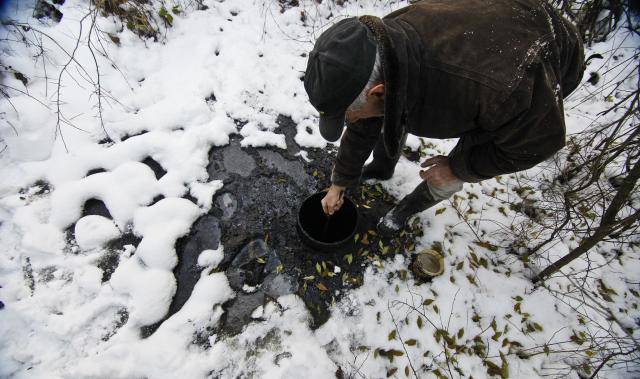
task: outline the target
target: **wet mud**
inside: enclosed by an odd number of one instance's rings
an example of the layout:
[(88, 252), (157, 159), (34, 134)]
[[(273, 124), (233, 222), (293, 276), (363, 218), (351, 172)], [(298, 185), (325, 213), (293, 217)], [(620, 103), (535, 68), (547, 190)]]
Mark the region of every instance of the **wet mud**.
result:
[[(395, 238), (383, 239), (375, 232), (377, 220), (387, 212), (396, 201), (377, 184), (364, 184), (345, 193), (354, 203), (360, 215), (358, 227), (348, 248), (327, 252), (316, 251), (304, 244), (296, 229), (297, 211), (305, 198), (330, 186), (329, 174), (337, 151), (332, 147), (325, 149), (302, 149), (295, 143), (296, 125), (289, 117), (280, 116), (277, 121), (279, 126), (277, 132), (285, 135), (287, 149), (240, 147), (241, 137), (232, 135), (229, 145), (211, 148), (207, 169), (210, 180), (222, 180), (225, 186), (215, 194), (212, 210), (197, 220), (188, 234), (177, 241), (175, 246), (179, 261), (173, 272), (177, 282), (177, 290), (166, 316), (158, 323), (140, 328), (141, 337), (151, 336), (163, 322), (181, 309), (189, 297), (204, 268), (197, 264), (198, 257), (203, 250), (216, 249), (222, 244), (224, 248), (224, 258), (217, 268), (204, 273), (224, 272), (237, 296), (223, 305), (224, 313), (218, 325), (209, 327), (194, 336), (194, 343), (207, 346), (211, 335), (230, 336), (239, 333), (249, 322), (260, 322), (259, 318), (252, 317), (256, 308), (283, 295), (295, 294), (301, 297), (310, 312), (309, 326), (316, 329), (330, 317), (330, 308), (348, 291), (361, 285), (364, 271), (368, 266), (398, 254), (411, 254), (416, 236), (422, 233), (417, 224), (405, 228)], [(102, 256), (96, 260), (96, 266), (103, 270), (102, 282), (108, 282), (119, 263), (121, 254), (137, 246), (141, 239), (128, 230), (121, 237), (108, 243)], [(112, 218), (102, 200), (90, 199), (83, 206), (83, 215), (95, 214)], [(142, 161), (153, 170), (157, 179), (167, 173), (157, 161), (148, 156)], [(302, 150), (306, 151), (309, 162), (296, 155)], [(72, 226), (68, 235), (69, 245), (73, 245)], [(103, 172), (99, 169), (88, 174)], [(152, 204), (163, 198), (157, 197)]]

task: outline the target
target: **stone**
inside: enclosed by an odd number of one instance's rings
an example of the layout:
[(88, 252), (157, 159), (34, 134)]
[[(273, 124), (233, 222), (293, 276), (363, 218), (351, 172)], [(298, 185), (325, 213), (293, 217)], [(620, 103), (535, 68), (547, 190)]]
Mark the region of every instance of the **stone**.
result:
[(167, 172), (156, 160), (150, 157), (146, 157), (145, 159), (140, 162), (146, 165), (153, 171), (155, 176), (158, 180), (164, 176)]
[(82, 217), (90, 215), (95, 215), (102, 216), (109, 219), (113, 219), (108, 209), (103, 201), (95, 198), (91, 198), (86, 201), (83, 206)]
[(177, 283), (176, 292), (173, 298), (168, 311), (161, 321), (151, 325), (147, 325), (141, 328), (141, 334), (142, 338), (146, 338), (154, 333), (164, 321), (179, 311), (188, 300), (197, 282), (200, 278), (200, 274), (203, 269), (198, 263), (198, 257), (203, 250), (214, 250), (218, 248), (220, 243), (220, 231), (218, 219), (212, 215), (206, 214), (197, 219), (193, 225), (189, 234), (179, 239), (176, 244), (176, 252), (178, 256), (178, 263), (173, 270), (174, 275)]
[(178, 256), (178, 264), (173, 270), (177, 283), (176, 293), (169, 309), (168, 317), (173, 314), (179, 311), (184, 304), (188, 299), (196, 283), (200, 277), (200, 273), (203, 268), (197, 265), (199, 254), (205, 250), (214, 250), (218, 248), (220, 243), (220, 231), (218, 219), (208, 214), (202, 216), (194, 223), (188, 236), (184, 237), (178, 241), (176, 248)]
[(279, 366), (281, 361), (285, 359), (288, 359), (292, 357), (292, 354), (289, 352), (284, 352), (275, 356), (274, 361), (275, 364)]
[(254, 286), (261, 283), (265, 275), (265, 267), (274, 267), (274, 259), (278, 258), (262, 239), (257, 239), (250, 242), (242, 249), (240, 253), (235, 256), (227, 273), (230, 286), (236, 290), (241, 290), (244, 284)]
[(309, 176), (305, 171), (304, 166), (302, 162), (285, 159), (281, 154), (270, 150), (259, 150), (259, 154), (267, 167), (274, 169), (288, 176), (300, 187), (308, 187), (310, 182), (309, 180)]
[(281, 296), (292, 294), (297, 292), (298, 288), (298, 284), (296, 280), (288, 274), (282, 273), (270, 273), (264, 280), (262, 288), (266, 295), (271, 298), (276, 299)]
[(52, 20), (57, 23), (61, 21), (63, 14), (56, 7), (44, 0), (38, 0), (35, 5), (33, 13), (33, 17), (39, 19), (48, 18)]
[(249, 177), (256, 166), (255, 161), (249, 154), (242, 150), (239, 146), (232, 145), (227, 147), (223, 151), (223, 164), (226, 171), (245, 177)]
[(236, 198), (230, 193), (226, 192), (216, 198), (216, 205), (222, 212), (221, 219), (226, 221), (230, 219), (235, 213), (238, 207), (238, 202)]
[(244, 326), (248, 324), (252, 320), (251, 316), (255, 309), (264, 304), (265, 296), (264, 292), (260, 291), (257, 291), (253, 293), (247, 294), (239, 292), (231, 305), (226, 310), (226, 319), (222, 328), (223, 332), (229, 335), (235, 335), (241, 332)]

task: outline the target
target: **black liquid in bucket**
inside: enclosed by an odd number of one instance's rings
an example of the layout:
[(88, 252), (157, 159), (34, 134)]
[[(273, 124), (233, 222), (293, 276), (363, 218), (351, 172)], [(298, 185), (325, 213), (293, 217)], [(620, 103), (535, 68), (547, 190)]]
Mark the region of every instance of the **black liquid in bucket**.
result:
[(321, 192), (310, 196), (301, 204), (298, 214), (298, 230), (304, 242), (312, 248), (323, 250), (330, 250), (344, 247), (352, 242), (358, 223), (358, 212), (354, 203), (346, 197), (343, 198), (344, 202), (341, 208), (331, 216), (326, 215), (322, 208), (321, 201), (327, 192)]

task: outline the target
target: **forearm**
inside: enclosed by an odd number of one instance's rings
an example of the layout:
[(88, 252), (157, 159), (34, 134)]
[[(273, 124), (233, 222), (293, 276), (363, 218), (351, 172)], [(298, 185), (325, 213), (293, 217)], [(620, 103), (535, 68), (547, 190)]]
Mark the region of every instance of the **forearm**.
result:
[(337, 157), (332, 171), (331, 180), (333, 184), (342, 187), (353, 187), (358, 185), (364, 163), (371, 153), (380, 135), (381, 123), (381, 118), (363, 120), (355, 124), (349, 125), (342, 138)]

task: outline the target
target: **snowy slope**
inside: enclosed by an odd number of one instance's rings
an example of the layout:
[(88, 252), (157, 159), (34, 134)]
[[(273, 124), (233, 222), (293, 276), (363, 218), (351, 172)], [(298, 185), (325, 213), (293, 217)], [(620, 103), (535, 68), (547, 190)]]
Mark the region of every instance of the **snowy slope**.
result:
[[(270, 377), (274, 378), (333, 377), (339, 368), (349, 377), (421, 376), (433, 375), (487, 377), (487, 359), (517, 378), (535, 377), (571, 363), (561, 355), (536, 354), (524, 360), (516, 351), (570, 340), (575, 331), (588, 330), (570, 306), (543, 289), (533, 292), (528, 269), (510, 253), (501, 231), (517, 217), (495, 198), (517, 197), (515, 175), (466, 186), (459, 196), (418, 216), (426, 233), (416, 243), (418, 250), (439, 243), (447, 262), (444, 275), (427, 284), (417, 284), (406, 274), (408, 259), (404, 256), (370, 262), (363, 286), (346, 295), (332, 310), (332, 318), (315, 332), (309, 328), (309, 313), (297, 295), (284, 296), (255, 312), (259, 319), (234, 338), (209, 337), (209, 347), (193, 343), (194, 336), (223, 316), (222, 304), (235, 296), (224, 273), (203, 272), (188, 302), (149, 338), (140, 338), (139, 327), (162, 320), (175, 292), (176, 239), (187, 234), (194, 221), (212, 208), (212, 196), (224, 187), (221, 181), (209, 179), (206, 168), (211, 147), (228, 145), (231, 135), (241, 135), (241, 146), (287, 148), (284, 135), (277, 132), (277, 115), (289, 115), (297, 125), (296, 143), (309, 149), (327, 147), (317, 130), (317, 114), (308, 101), (301, 81), (308, 53), (320, 31), (341, 17), (366, 14), (383, 15), (407, 4), (368, 0), (339, 6), (332, 2), (301, 1), (299, 7), (249, 0), (205, 1), (208, 10), (198, 10), (187, 1), (159, 42), (140, 39), (109, 16), (97, 18), (98, 29), (119, 36), (119, 47), (105, 39), (100, 47), (107, 56), (97, 55), (103, 94), (101, 123), (94, 85), (98, 79), (92, 53), (86, 46), (90, 34), (98, 47), (88, 14), (87, 1), (69, 0), (60, 8), (65, 14), (60, 24), (43, 24), (31, 17), (32, 1), (9, 2), (3, 17), (30, 24), (37, 32), (21, 31), (42, 42), (43, 56), (38, 46), (3, 40), (3, 63), (29, 78), (26, 85), (10, 74), (2, 79), (11, 98), (0, 100), (0, 136), (6, 148), (0, 155), (0, 301), (0, 377)], [(580, 131), (592, 116), (607, 106), (606, 96), (586, 83), (566, 102), (568, 131)], [(130, 231), (143, 238), (137, 248), (128, 246), (109, 282), (102, 283), (97, 261), (107, 240)], [(640, 263), (627, 257), (601, 271), (601, 277), (622, 296), (640, 280)], [(395, 176), (381, 185), (397, 198), (407, 194), (419, 183), (418, 164), (402, 158)], [(628, 58), (640, 44), (639, 38), (621, 35), (590, 49), (605, 55), (621, 43)], [(80, 217), (85, 200), (102, 198), (114, 220), (99, 216)], [(429, 154), (446, 153), (456, 141), (423, 140)], [(221, 250), (202, 252), (200, 264), (212, 269), (221, 261)], [(604, 60), (609, 75), (623, 75), (632, 68)], [(571, 249), (572, 241), (559, 241), (549, 253), (557, 258)], [(142, 162), (148, 156), (167, 171), (160, 179)], [(73, 225), (78, 246), (66, 244), (66, 229)], [(422, 141), (412, 136), (407, 144), (417, 150)], [(10, 27), (2, 28), (3, 38), (16, 36)], [(636, 315), (619, 316), (634, 327)], [(595, 322), (607, 323), (604, 315), (593, 312)], [(59, 92), (62, 123), (57, 127)], [(611, 377), (625, 377), (628, 373), (613, 370)], [(592, 92), (596, 94), (587, 102), (577, 101)], [(458, 345), (467, 346), (448, 361)], [(631, 308), (638, 298), (619, 305)], [(560, 278), (550, 285), (567, 286)], [(196, 199), (197, 205), (183, 197), (188, 194)], [(87, 177), (93, 169), (106, 170)], [(638, 76), (627, 78), (632, 87)], [(118, 143), (103, 143), (107, 136)], [(163, 199), (149, 206), (160, 194)]]

